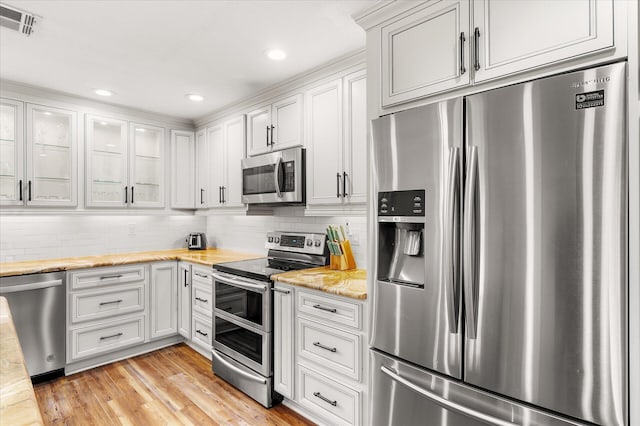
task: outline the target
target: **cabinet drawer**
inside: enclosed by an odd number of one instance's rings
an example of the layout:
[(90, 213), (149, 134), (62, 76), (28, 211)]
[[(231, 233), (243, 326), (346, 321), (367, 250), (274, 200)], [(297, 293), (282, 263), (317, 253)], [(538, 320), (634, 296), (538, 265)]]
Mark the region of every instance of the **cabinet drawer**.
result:
[(313, 371), (299, 366), (298, 374), (299, 392), (300, 404), (322, 417), (330, 420), (331, 424), (350, 425), (355, 425), (360, 424), (360, 393)]
[(351, 302), (345, 299), (340, 300), (322, 295), (301, 290), (297, 291), (297, 308), (300, 313), (306, 314), (325, 322), (353, 327), (360, 330), (361, 322), (361, 305), (356, 302)]
[(213, 304), (211, 288), (196, 282), (193, 282), (192, 291), (192, 307), (193, 311), (198, 313), (209, 319), (211, 322), (212, 314), (212, 310)]
[(360, 379), (360, 362), (361, 356), (359, 336), (301, 318), (298, 321), (298, 355), (313, 361), (322, 368), (327, 368), (340, 374), (358, 380)]
[(211, 274), (213, 269), (205, 267), (193, 265), (192, 268), (192, 280), (194, 283), (198, 283), (209, 286), (209, 288), (212, 288), (213, 282), (213, 278)]
[(198, 315), (193, 315), (192, 331), (192, 341), (209, 350), (211, 349), (212, 343), (212, 324), (210, 319), (204, 318)]
[(70, 332), (71, 336), (71, 356), (73, 360), (85, 358), (139, 344), (144, 342), (145, 338), (145, 316), (139, 316), (124, 320), (120, 320), (83, 328), (73, 329)]
[(69, 273), (69, 281), (71, 290), (78, 290), (92, 288), (101, 286), (137, 282), (146, 280), (146, 265), (137, 265), (101, 268), (95, 268), (79, 271)]
[(145, 288), (144, 283), (135, 283), (121, 286), (82, 292), (74, 292), (70, 294), (70, 309), (71, 323), (75, 323), (99, 319), (142, 311), (145, 309)]

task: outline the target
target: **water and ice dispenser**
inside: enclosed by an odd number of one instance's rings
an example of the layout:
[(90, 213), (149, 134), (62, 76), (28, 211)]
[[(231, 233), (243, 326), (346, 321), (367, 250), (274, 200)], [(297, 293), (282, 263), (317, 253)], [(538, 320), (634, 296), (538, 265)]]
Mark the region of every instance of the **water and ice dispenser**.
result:
[(425, 243), (425, 190), (409, 190), (407, 191), (387, 191), (378, 193), (378, 280), (412, 287), (423, 288), (425, 283), (425, 255), (424, 251)]

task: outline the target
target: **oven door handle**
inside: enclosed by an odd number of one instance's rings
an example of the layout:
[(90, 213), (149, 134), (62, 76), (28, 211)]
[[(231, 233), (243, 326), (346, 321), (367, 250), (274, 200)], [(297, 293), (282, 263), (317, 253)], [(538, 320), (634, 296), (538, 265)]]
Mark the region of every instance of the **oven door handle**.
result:
[(216, 279), (226, 284), (251, 290), (258, 290), (262, 292), (268, 290), (266, 285), (255, 284), (236, 277), (232, 277), (218, 273), (212, 272), (212, 276)]
[(234, 372), (246, 379), (257, 382), (261, 384), (266, 384), (267, 380), (260, 376), (254, 375), (242, 370), (235, 366), (230, 363), (223, 358), (214, 350), (212, 350), (212, 355), (216, 362), (220, 363)]

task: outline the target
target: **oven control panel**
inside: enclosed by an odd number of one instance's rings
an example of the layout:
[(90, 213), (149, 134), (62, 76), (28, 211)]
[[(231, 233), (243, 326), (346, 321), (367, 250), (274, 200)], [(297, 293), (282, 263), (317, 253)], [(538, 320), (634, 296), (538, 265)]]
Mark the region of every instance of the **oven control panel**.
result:
[(272, 249), (311, 254), (318, 254), (322, 255), (325, 249), (326, 234), (314, 233), (277, 231), (267, 232), (265, 248)]

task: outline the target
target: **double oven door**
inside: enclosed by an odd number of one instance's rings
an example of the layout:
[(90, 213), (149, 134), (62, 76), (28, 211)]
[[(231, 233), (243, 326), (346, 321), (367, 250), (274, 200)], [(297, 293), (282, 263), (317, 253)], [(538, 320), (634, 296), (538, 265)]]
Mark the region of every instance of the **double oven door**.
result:
[(214, 270), (213, 275), (214, 304), (213, 313), (213, 349), (221, 352), (266, 377), (270, 376), (272, 371), (272, 341), (271, 337), (272, 325), (272, 315), (271, 311), (272, 301), (270, 281), (260, 281)]

